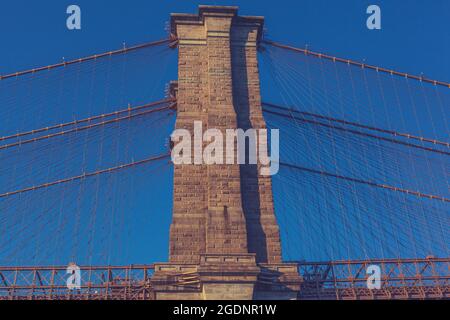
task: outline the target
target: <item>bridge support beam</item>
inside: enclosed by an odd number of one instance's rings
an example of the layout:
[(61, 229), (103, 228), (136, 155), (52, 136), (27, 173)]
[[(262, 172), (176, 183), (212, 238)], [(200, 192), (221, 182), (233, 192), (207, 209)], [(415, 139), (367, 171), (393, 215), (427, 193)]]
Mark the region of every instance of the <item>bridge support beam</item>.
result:
[[(295, 266), (281, 263), (281, 249), (278, 225), (274, 213), (271, 178), (260, 174), (261, 164), (238, 164), (236, 160), (233, 164), (208, 164), (201, 163), (174, 165), (174, 184), (173, 217), (170, 232), (169, 264), (157, 265), (153, 279), (158, 299), (180, 299), (184, 297), (208, 299), (251, 299), (259, 297), (274, 299), (296, 297), (301, 281)], [(178, 64), (177, 113), (176, 128), (189, 130), (195, 145), (194, 122), (201, 121), (203, 131), (211, 128), (220, 130), (224, 136), (227, 129), (265, 129), (266, 125), (262, 114), (257, 56), (257, 45), (262, 32), (263, 18), (237, 16), (237, 7), (199, 6), (199, 14), (171, 14), (171, 30), (178, 40), (179, 59)], [(188, 271), (184, 270), (189, 266), (196, 266)]]

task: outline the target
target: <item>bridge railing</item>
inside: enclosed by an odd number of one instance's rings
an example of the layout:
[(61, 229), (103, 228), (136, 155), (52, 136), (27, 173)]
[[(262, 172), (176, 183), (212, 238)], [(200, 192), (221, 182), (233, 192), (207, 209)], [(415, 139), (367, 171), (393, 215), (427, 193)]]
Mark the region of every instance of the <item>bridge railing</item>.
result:
[(67, 266), (35, 267), (0, 267), (0, 299), (152, 299), (152, 294), (148, 281), (152, 276), (154, 269), (153, 265), (133, 265), (129, 266), (108, 266), (104, 267), (86, 266), (87, 267), (80, 266), (80, 285), (75, 288), (69, 289), (67, 282), (72, 271), (67, 272)]
[[(427, 299), (450, 298), (450, 258), (437, 258), (431, 257), (426, 259), (394, 259), (360, 260), (321, 262), (313, 263), (299, 262), (299, 272), (302, 276), (304, 281), (299, 295), (300, 299)], [(368, 277), (368, 268), (373, 265), (378, 266), (381, 272), (380, 277), (380, 289), (369, 289), (367, 281)]]
[[(424, 259), (391, 259), (336, 261), (324, 262), (298, 262), (298, 269), (303, 281), (299, 295), (300, 299), (433, 299), (450, 298), (450, 258), (430, 258)], [(67, 271), (67, 266), (47, 267), (0, 267), (0, 299), (131, 299), (154, 299), (154, 294), (150, 285), (150, 280), (154, 271), (154, 265), (133, 265), (129, 266), (80, 266), (80, 287), (75, 289), (68, 289), (67, 282), (70, 275)], [(370, 265), (377, 265), (380, 269), (380, 289), (369, 289), (367, 283), (367, 270)]]

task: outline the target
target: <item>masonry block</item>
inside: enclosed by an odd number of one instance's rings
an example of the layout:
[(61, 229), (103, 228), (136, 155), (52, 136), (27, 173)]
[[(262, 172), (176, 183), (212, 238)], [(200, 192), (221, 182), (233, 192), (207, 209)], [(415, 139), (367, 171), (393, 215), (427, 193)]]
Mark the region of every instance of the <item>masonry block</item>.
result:
[[(260, 265), (282, 266), (279, 230), (274, 211), (271, 177), (260, 175), (260, 164), (235, 164), (196, 164), (174, 165), (173, 217), (170, 232), (169, 264), (155, 272), (154, 283), (158, 290), (160, 298), (175, 297), (189, 295), (206, 299), (255, 299), (261, 270)], [(171, 14), (171, 31), (178, 40), (178, 85), (172, 84), (171, 90), (177, 99), (177, 118), (175, 127), (189, 130), (193, 134), (194, 121), (201, 121), (204, 129), (212, 128), (220, 130), (225, 135), (226, 129), (265, 129), (266, 125), (262, 114), (257, 54), (257, 48), (263, 25), (263, 17), (237, 16), (237, 7), (199, 6), (199, 14)], [(184, 265), (194, 265), (198, 267), (195, 272), (199, 286), (197, 291), (190, 291), (191, 287), (171, 285), (174, 279), (186, 279), (182, 272), (169, 272), (170, 268), (180, 268)], [(292, 283), (301, 281), (291, 271), (286, 279), (278, 270), (275, 287), (261, 286), (269, 296), (271, 288), (282, 288), (276, 291), (285, 297), (295, 294), (295, 285), (283, 287), (282, 282), (289, 278)]]

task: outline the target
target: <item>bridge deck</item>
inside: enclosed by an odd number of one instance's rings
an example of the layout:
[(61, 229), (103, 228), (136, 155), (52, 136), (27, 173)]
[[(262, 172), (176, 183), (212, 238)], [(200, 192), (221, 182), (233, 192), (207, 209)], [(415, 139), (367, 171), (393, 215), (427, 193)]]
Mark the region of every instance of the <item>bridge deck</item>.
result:
[[(450, 258), (428, 258), (426, 259), (401, 259), (363, 260), (320, 262), (298, 262), (298, 268), (304, 282), (297, 298), (301, 299), (355, 300), (360, 299), (450, 299)], [(132, 265), (130, 266), (96, 266), (80, 267), (81, 273), (81, 285), (79, 289), (68, 290), (66, 282), (68, 277), (66, 266), (40, 267), (0, 267), (0, 300), (18, 300), (22, 299), (37, 300), (100, 300), (104, 299), (149, 300), (154, 299), (150, 280), (154, 270), (154, 265)], [(381, 289), (368, 289), (366, 284), (367, 278), (366, 270), (369, 265), (378, 265), (381, 270)], [(173, 281), (176, 286), (180, 275), (174, 275)]]

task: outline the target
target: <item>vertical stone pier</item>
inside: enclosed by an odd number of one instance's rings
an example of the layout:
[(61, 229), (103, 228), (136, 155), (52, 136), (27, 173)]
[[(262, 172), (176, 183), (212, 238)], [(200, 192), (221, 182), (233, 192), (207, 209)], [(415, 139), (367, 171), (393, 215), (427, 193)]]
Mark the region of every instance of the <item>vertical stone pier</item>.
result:
[[(159, 299), (296, 299), (301, 281), (295, 265), (282, 263), (278, 224), (275, 217), (270, 176), (261, 176), (259, 165), (219, 164), (198, 164), (174, 165), (173, 217), (170, 232), (169, 263), (156, 264), (152, 284)], [(237, 16), (237, 7), (199, 6), (199, 14), (171, 14), (171, 33), (178, 38), (178, 81), (176, 90), (177, 106), (176, 129), (188, 129), (193, 134), (195, 121), (201, 121), (204, 129), (212, 128), (220, 130), (225, 135), (225, 129), (265, 129), (265, 122), (262, 114), (257, 56), (257, 45), (261, 35), (264, 18), (260, 17)]]

